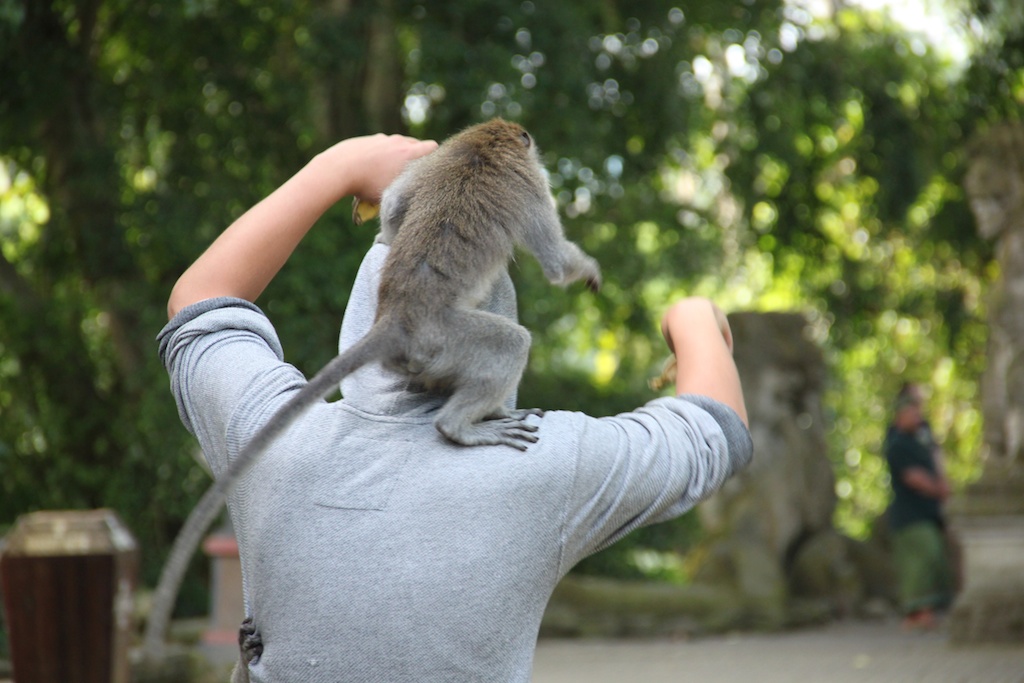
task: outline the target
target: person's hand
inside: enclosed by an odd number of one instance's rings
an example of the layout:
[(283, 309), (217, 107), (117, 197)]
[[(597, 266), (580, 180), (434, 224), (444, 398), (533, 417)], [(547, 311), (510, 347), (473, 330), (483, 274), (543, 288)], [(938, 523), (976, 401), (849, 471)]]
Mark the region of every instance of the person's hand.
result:
[(347, 139), (336, 144), (318, 155), (325, 171), (343, 185), (339, 188), (338, 197), (351, 195), (370, 203), (378, 203), (383, 190), (395, 179), (408, 162), (423, 156), (435, 150), (439, 144), (431, 140), (424, 141), (401, 135), (378, 134)]
[(953, 491), (949, 483), (944, 477), (939, 476), (922, 466), (913, 466), (903, 470), (900, 477), (904, 484), (923, 496), (936, 499), (942, 502), (948, 499)]
[(667, 310), (662, 319), (662, 334), (671, 352), (676, 354), (676, 346), (673, 340), (673, 329), (679, 330), (681, 325), (686, 330), (688, 321), (694, 318), (706, 318), (709, 309), (727, 347), (731, 354), (733, 347), (733, 339), (728, 319), (722, 310), (710, 300), (699, 297), (691, 297), (680, 300)]
[(690, 297), (678, 301), (669, 308), (662, 320), (662, 333), (676, 360), (674, 371), (677, 394), (693, 393), (710, 397), (732, 408), (744, 423), (748, 423), (739, 375), (732, 356), (733, 339), (728, 320), (723, 312), (710, 300), (698, 297)]

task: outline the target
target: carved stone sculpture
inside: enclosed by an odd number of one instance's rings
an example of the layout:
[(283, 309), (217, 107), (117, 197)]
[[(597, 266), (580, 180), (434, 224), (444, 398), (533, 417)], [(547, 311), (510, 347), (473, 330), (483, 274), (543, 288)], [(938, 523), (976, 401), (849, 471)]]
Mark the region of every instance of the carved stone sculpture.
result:
[(1004, 123), (985, 132), (969, 148), (969, 165), (964, 184), (980, 236), (994, 241), (1000, 275), (989, 300), (989, 335), (986, 370), (982, 381), (980, 397), (984, 422), (982, 457), (984, 464), (982, 477), (954, 501), (951, 508), (964, 550), (964, 589), (954, 606), (950, 621), (950, 637), (957, 642), (995, 641), (1024, 642), (1024, 125)]

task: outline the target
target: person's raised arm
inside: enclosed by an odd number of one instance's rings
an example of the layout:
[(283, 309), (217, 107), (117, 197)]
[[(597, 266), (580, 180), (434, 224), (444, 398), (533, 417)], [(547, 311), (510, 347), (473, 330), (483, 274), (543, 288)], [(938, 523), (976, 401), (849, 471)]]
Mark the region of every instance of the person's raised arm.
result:
[(437, 146), (436, 142), (418, 140), (404, 136), (379, 134), (345, 140), (320, 153), (286, 182), (232, 223), (177, 281), (168, 300), (169, 318), (188, 305), (213, 297), (232, 296), (254, 302), (272, 280), (319, 217), (336, 202), (347, 195), (376, 203), (384, 189), (409, 161), (433, 151)]
[(676, 394), (698, 394), (712, 398), (732, 408), (746, 425), (748, 420), (738, 372), (732, 356), (732, 335), (727, 318), (717, 306), (707, 299), (694, 297), (684, 299), (672, 305), (662, 318), (662, 332), (669, 347), (676, 357)]

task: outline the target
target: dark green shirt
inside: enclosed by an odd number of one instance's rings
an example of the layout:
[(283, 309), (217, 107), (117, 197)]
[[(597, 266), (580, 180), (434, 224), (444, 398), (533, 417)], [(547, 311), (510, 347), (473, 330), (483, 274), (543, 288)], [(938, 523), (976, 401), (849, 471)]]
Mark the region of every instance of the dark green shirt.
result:
[(925, 496), (903, 483), (903, 474), (910, 468), (923, 468), (933, 475), (937, 473), (935, 463), (931, 452), (934, 442), (926, 424), (915, 433), (902, 432), (896, 429), (890, 429), (885, 442), (885, 453), (891, 475), (894, 498), (889, 511), (889, 520), (892, 529), (898, 529), (922, 521), (932, 521), (941, 524), (941, 511), (939, 499)]

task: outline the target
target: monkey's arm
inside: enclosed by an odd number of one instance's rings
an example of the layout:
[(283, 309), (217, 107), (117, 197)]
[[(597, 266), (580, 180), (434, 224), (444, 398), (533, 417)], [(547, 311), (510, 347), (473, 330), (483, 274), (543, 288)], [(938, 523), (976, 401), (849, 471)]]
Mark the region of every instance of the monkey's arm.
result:
[(739, 375), (732, 356), (732, 335), (727, 319), (720, 309), (707, 299), (692, 297), (676, 302), (665, 314), (662, 321), (662, 332), (676, 359), (676, 394), (698, 394), (712, 398), (732, 408), (747, 425), (748, 421)]
[(378, 200), (383, 189), (401, 170), (409, 160), (425, 155), (436, 147), (436, 143), (400, 136), (375, 135), (342, 141), (318, 155), (286, 182), (230, 225), (178, 280), (168, 302), (168, 315), (170, 319), (182, 308), (202, 300), (222, 296), (230, 296), (254, 301), (274, 277), (315, 222), (327, 209), (344, 196), (353, 195), (374, 201)]
[(552, 199), (544, 198), (533, 208), (523, 236), (524, 245), (533, 253), (542, 267), (545, 276), (552, 284), (565, 285), (582, 279), (593, 292), (599, 290), (601, 282), (600, 268), (597, 261), (582, 251), (579, 246), (565, 238), (562, 226)]

